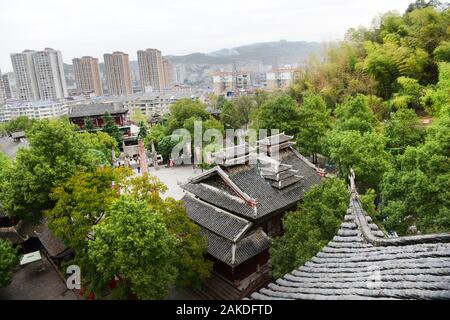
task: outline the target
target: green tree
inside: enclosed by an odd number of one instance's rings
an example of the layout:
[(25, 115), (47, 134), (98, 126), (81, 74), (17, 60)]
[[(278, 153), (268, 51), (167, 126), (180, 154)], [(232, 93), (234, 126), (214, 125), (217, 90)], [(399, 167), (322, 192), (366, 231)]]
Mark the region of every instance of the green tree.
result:
[(287, 95), (278, 95), (273, 97), (266, 102), (259, 108), (258, 112), (256, 125), (257, 129), (265, 129), (270, 130), (277, 129), (290, 135), (297, 135), (299, 128), (299, 123), (300, 119), (299, 110), (294, 99)]
[(434, 56), (437, 61), (444, 62), (450, 62), (450, 41), (444, 41), (435, 49), (434, 54)]
[[(88, 244), (93, 238), (92, 228), (106, 218), (109, 208), (118, 197), (118, 189), (131, 174), (129, 170), (125, 168), (114, 168), (106, 167), (104, 168), (97, 168), (95, 172), (91, 172), (77, 171), (68, 181), (54, 189), (51, 195), (52, 200), (56, 202), (55, 207), (46, 212), (49, 223), (49, 227), (55, 235), (63, 241), (66, 245), (74, 250), (75, 254), (75, 260), (73, 263), (79, 265), (83, 271), (82, 276), (83, 286), (87, 286), (90, 292), (99, 293), (103, 291), (106, 285), (111, 279), (97, 272), (95, 266), (88, 256)], [(114, 183), (117, 188), (112, 188)]]
[(439, 80), (435, 88), (429, 88), (422, 99), (422, 103), (425, 107), (425, 110), (429, 113), (436, 116), (450, 116), (450, 63), (446, 62), (447, 63), (439, 63)]
[(8, 241), (0, 239), (0, 288), (5, 287), (10, 284), (12, 277), (12, 272), (15, 267), (19, 264), (19, 259), (16, 251)]
[(370, 42), (366, 42), (365, 47), (368, 55), (364, 61), (364, 69), (378, 81), (378, 92), (380, 96), (386, 99), (390, 98), (395, 89), (395, 84), (398, 77), (403, 76), (419, 79), (423, 74), (424, 70), (428, 63), (428, 56), (427, 52), (420, 48), (413, 48), (406, 46), (402, 46), (398, 44), (398, 40), (394, 40), (391, 36), (388, 36), (383, 44), (379, 44)]
[[(86, 155), (90, 155), (90, 154), (94, 156), (92, 163), (98, 163), (99, 165), (112, 163), (112, 153), (114, 149), (116, 155), (120, 152), (116, 140), (108, 134), (103, 132), (94, 132), (90, 133), (84, 132), (78, 134), (78, 137), (81, 141), (81, 143), (86, 150)], [(96, 151), (101, 153), (101, 158), (107, 162), (100, 162), (99, 164), (95, 158)]]
[(90, 117), (86, 117), (84, 120), (84, 129), (87, 131), (93, 131), (95, 128), (94, 124), (91, 118)]
[(336, 115), (336, 129), (341, 131), (350, 130), (358, 131), (362, 133), (371, 131), (376, 127), (377, 121), (375, 116), (372, 110), (369, 106), (368, 99), (366, 96), (360, 95), (356, 95), (358, 96), (350, 98), (343, 104), (338, 106), (335, 111)]
[(291, 94), (300, 104), (303, 100), (303, 97), (311, 92), (320, 94), (330, 109), (334, 109), (337, 104), (341, 104), (349, 97), (357, 94), (372, 95), (376, 92), (375, 87), (376, 83), (372, 77), (366, 73), (360, 65), (362, 60), (365, 56), (363, 45), (352, 41), (344, 42), (327, 46), (324, 59), (313, 56), (308, 61), (305, 71), (300, 74), (299, 78), (291, 88)]
[(204, 255), (207, 251), (207, 239), (201, 235), (199, 227), (189, 219), (182, 201), (177, 201), (171, 198), (162, 199), (159, 194), (167, 189), (157, 178), (147, 175), (134, 178), (131, 182), (131, 196), (139, 201), (145, 201), (152, 211), (161, 212), (167, 230), (175, 237), (177, 244), (175, 251), (175, 258), (174, 265), (178, 270), (175, 284), (179, 287), (194, 287), (199, 288), (203, 281), (209, 276), (212, 269), (212, 262), (205, 260)]
[(391, 166), (391, 155), (385, 151), (386, 138), (380, 134), (375, 132), (369, 132), (362, 134), (356, 131), (341, 131), (332, 130), (327, 136), (327, 148), (330, 159), (337, 164), (339, 171), (341, 177), (347, 177), (352, 167), (355, 172), (361, 191), (371, 188), (379, 191), (379, 184), (384, 174)]
[(402, 153), (409, 146), (414, 146), (422, 142), (422, 130), (419, 126), (419, 120), (413, 109), (399, 109), (385, 125), (385, 135), (387, 139), (386, 147), (390, 150), (391, 153), (396, 154)]
[(51, 198), (56, 202), (54, 207), (46, 212), (50, 227), (54, 234), (62, 240), (80, 256), (86, 255), (87, 243), (91, 236), (90, 234), (92, 227), (99, 223), (105, 216), (109, 207), (117, 197), (118, 190), (113, 187), (113, 183), (118, 187), (124, 183), (124, 179), (131, 175), (127, 169), (123, 168), (115, 168), (105, 167), (103, 168), (97, 168), (95, 172), (90, 172), (78, 171), (63, 184), (55, 188), (51, 194)]
[(441, 12), (430, 6), (425, 8), (417, 10), (407, 13), (404, 17), (405, 24), (407, 25), (407, 33), (405, 41), (411, 47), (418, 47), (423, 49), (430, 55), (432, 55), (434, 50), (437, 48), (442, 41), (448, 40), (449, 13), (448, 9)]
[(107, 112), (106, 112), (103, 117), (104, 122), (103, 131), (108, 134), (116, 140), (119, 147), (122, 143), (122, 134), (119, 128), (116, 124), (113, 117)]
[(2, 185), (7, 182), (7, 178), (6, 173), (12, 168), (13, 164), (12, 160), (7, 155), (0, 151), (0, 190), (2, 190)]
[(95, 227), (95, 240), (89, 243), (89, 256), (95, 264), (99, 273), (107, 275), (112, 279), (116, 275), (120, 280), (120, 285), (126, 293), (134, 294), (140, 299), (162, 299), (166, 297), (170, 286), (174, 283), (177, 276), (177, 271), (175, 264), (176, 239), (167, 229), (161, 211), (152, 211), (144, 201), (137, 201), (129, 196), (122, 196), (109, 210), (108, 217)]
[(172, 136), (167, 136), (162, 139), (159, 143), (157, 149), (158, 153), (160, 153), (165, 161), (169, 160), (171, 158), (172, 150), (182, 139), (182, 137), (181, 136), (171, 135)]
[(406, 108), (421, 109), (420, 99), (423, 94), (423, 89), (417, 80), (412, 78), (404, 77), (400, 77), (397, 79), (398, 89), (392, 100), (392, 103), (395, 109)]
[(342, 221), (348, 207), (349, 195), (345, 182), (338, 179), (324, 179), (320, 185), (315, 186), (305, 194), (303, 202), (295, 212), (288, 213), (284, 219), (284, 224), (285, 234), (281, 237), (274, 239), (270, 249), (270, 262), (273, 269), (274, 278), (278, 278), (307, 262), (323, 248), (336, 234)]
[(195, 117), (192, 117), (184, 121), (183, 128), (189, 131), (192, 137), (193, 137), (194, 133), (194, 130), (195, 122), (202, 122), (202, 136), (206, 130), (210, 129), (214, 129), (220, 131), (223, 135), (224, 131), (224, 127), (223, 124), (219, 121), (215, 119), (209, 119), (205, 121), (202, 121), (202, 120)]
[(447, 232), (450, 228), (450, 134), (450, 119), (446, 117), (441, 119), (431, 127), (427, 129), (427, 136), (424, 144), (413, 147), (407, 147), (403, 155), (399, 156), (397, 169), (389, 170), (384, 177), (382, 184), (382, 212), (387, 227), (402, 235), (415, 232), (413, 226), (422, 233)]
[(205, 120), (209, 119), (210, 117), (209, 113), (207, 112), (204, 104), (197, 100), (187, 99), (180, 99), (174, 104), (170, 107), (171, 116), (168, 123), (168, 134), (173, 133), (174, 130), (182, 128), (186, 120), (194, 116), (196, 119)]
[(148, 119), (148, 117), (142, 113), (142, 112), (140, 108), (134, 108), (131, 116), (131, 120), (135, 122), (135, 123), (139, 123), (143, 122), (145, 123)]
[(25, 116), (20, 116), (7, 122), (3, 124), (4, 128), (3, 131), (9, 134), (14, 132), (23, 131), (29, 128), (30, 128), (34, 121)]
[(70, 178), (77, 169), (93, 170), (96, 165), (92, 161), (92, 156), (87, 152), (88, 148), (83, 144), (74, 126), (66, 120), (45, 119), (35, 122), (27, 132), (27, 136), (30, 148), (18, 150), (15, 164), (12, 169), (6, 172), (6, 178), (7, 182), (3, 184), (0, 194), (0, 202), (9, 213), (25, 219), (38, 220), (41, 216), (43, 210), (51, 209), (55, 203), (49, 196), (52, 189)]
[(253, 97), (251, 96), (242, 96), (232, 101), (235, 106), (237, 114), (236, 115), (240, 122), (241, 126), (241, 127), (249, 124), (251, 117), (252, 112), (257, 108), (257, 103)]
[(225, 102), (222, 107), (220, 117), (220, 121), (222, 122), (224, 126), (228, 128), (230, 127), (234, 129), (239, 129), (241, 125), (241, 123), (237, 117), (237, 111), (235, 105), (230, 101), (225, 101)]
[(145, 122), (141, 121), (139, 124), (139, 128), (138, 139), (145, 139), (147, 137), (148, 133), (147, 124), (146, 126)]
[(300, 124), (297, 139), (299, 151), (304, 154), (313, 156), (313, 162), (317, 164), (317, 153), (321, 152), (323, 140), (327, 132), (331, 127), (330, 113), (327, 109), (326, 105), (322, 98), (318, 95), (307, 95), (305, 98), (302, 106), (299, 111)]
[(156, 124), (149, 129), (149, 132), (145, 140), (146, 146), (149, 150), (151, 148), (151, 144), (154, 143), (156, 147), (159, 143), (168, 133), (167, 127), (166, 127), (161, 124)]

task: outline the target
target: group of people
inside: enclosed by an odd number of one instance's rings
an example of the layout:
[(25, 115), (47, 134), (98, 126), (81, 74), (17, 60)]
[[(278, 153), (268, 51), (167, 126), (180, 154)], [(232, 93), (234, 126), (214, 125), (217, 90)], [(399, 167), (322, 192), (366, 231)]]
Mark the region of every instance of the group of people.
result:
[(141, 170), (140, 163), (140, 157), (138, 156), (128, 157), (130, 156), (125, 156), (124, 159), (120, 159), (120, 158), (115, 162), (116, 167), (128, 167), (130, 168), (138, 174), (140, 174)]

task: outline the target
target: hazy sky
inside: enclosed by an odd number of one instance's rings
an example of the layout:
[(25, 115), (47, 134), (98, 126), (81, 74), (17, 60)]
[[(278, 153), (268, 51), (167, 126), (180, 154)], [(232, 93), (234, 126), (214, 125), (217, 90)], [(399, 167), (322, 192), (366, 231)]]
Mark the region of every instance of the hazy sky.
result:
[(335, 40), (342, 38), (348, 28), (362, 25), (369, 26), (375, 15), (391, 10), (404, 11), (412, 0), (157, 0), (0, 0), (0, 68), (4, 71), (12, 71), (9, 53), (22, 51), (26, 49), (41, 49), (51, 47), (62, 51), (64, 61), (70, 63), (72, 58), (87, 55), (102, 58), (103, 53), (115, 51), (123, 51), (130, 54), (130, 59), (135, 59), (137, 49), (158, 48), (165, 54), (185, 54), (195, 52), (205, 52), (257, 42), (276, 41), (283, 39), (294, 41), (302, 40), (309, 41)]

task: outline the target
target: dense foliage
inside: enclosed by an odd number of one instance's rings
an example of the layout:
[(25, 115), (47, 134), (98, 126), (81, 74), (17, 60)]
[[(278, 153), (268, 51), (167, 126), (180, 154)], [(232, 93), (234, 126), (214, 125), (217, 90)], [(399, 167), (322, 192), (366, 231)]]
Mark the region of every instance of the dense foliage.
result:
[[(450, 18), (449, 8), (434, 1), (417, 0), (403, 15), (392, 12), (380, 16), (371, 29), (362, 28), (348, 30), (346, 41), (329, 46), (324, 59), (312, 58), (296, 83), (287, 92), (296, 102), (277, 96), (261, 107), (258, 113), (258, 123), (273, 126), (297, 135), (297, 149), (316, 160), (316, 153), (322, 153), (337, 169), (338, 176), (345, 180), (351, 168), (355, 171), (358, 188), (364, 208), (385, 231), (395, 231), (400, 235), (419, 233), (448, 232), (450, 228), (450, 153), (450, 48), (449, 44)], [(330, 179), (307, 193), (297, 212), (287, 214), (284, 223), (286, 234), (275, 240), (271, 248), (271, 262), (276, 277), (281, 276), (309, 260), (332, 238), (337, 230), (348, 205), (348, 195), (343, 181)]]
[[(208, 277), (212, 266), (203, 256), (207, 248), (206, 240), (199, 234), (199, 227), (190, 221), (182, 202), (161, 198), (161, 194), (167, 189), (157, 178), (147, 175), (132, 178), (130, 169), (101, 167), (92, 172), (77, 171), (67, 182), (53, 190), (51, 197), (56, 203), (54, 207), (46, 213), (52, 231), (76, 252), (75, 263), (83, 268), (83, 285), (90, 291), (100, 295), (109, 282), (116, 276), (121, 279), (119, 288), (114, 291), (114, 296), (124, 298), (134, 294), (144, 299), (161, 298), (167, 293), (168, 286), (184, 287), (189, 286), (199, 287), (204, 279)], [(120, 266), (123, 253), (130, 245), (143, 250), (147, 242), (141, 243), (139, 239), (142, 226), (138, 224), (147, 219), (149, 224), (155, 224), (156, 232), (155, 236), (169, 247), (168, 254), (142, 260), (137, 258), (132, 267)], [(156, 283), (145, 289), (145, 283), (139, 284), (134, 272), (146, 272), (149, 263), (159, 267), (172, 275), (166, 278), (155, 275)], [(123, 230), (109, 223), (113, 220), (119, 224), (126, 223), (127, 214), (139, 214), (137, 210), (142, 210), (142, 216), (136, 221), (136, 225), (127, 228), (130, 238), (134, 229), (137, 243), (127, 242), (127, 246), (120, 247), (126, 233), (120, 234)], [(109, 230), (108, 236), (118, 239), (113, 248), (110, 238), (106, 239), (103, 233), (98, 237), (97, 225), (102, 230)], [(115, 260), (117, 264), (108, 264), (99, 257)], [(149, 236), (149, 240), (156, 251), (157, 243)], [(152, 248), (148, 254), (155, 254)], [(108, 241), (108, 248), (103, 241)], [(157, 217), (146, 217), (150, 214)], [(116, 258), (115, 253), (122, 256)], [(165, 265), (171, 265), (168, 270)], [(126, 199), (126, 208), (123, 206)]]
[(169, 233), (164, 223), (162, 213), (150, 209), (144, 201), (137, 201), (127, 196), (123, 196), (108, 209), (108, 217), (95, 227), (95, 240), (89, 243), (89, 256), (96, 266), (100, 274), (107, 275), (112, 280), (116, 275), (119, 279), (119, 285), (125, 288), (124, 292), (136, 294), (139, 299), (162, 299), (167, 295), (170, 285), (174, 280), (177, 274), (177, 270), (175, 266), (175, 254), (176, 240), (174, 236)]
[(6, 182), (1, 186), (0, 201), (9, 214), (37, 221), (41, 217), (42, 211), (53, 207), (54, 202), (49, 196), (53, 188), (67, 180), (78, 169), (84, 168), (91, 170), (95, 168), (95, 157), (87, 151), (92, 147), (85, 145), (73, 126), (66, 120), (43, 120), (35, 122), (26, 132), (30, 147), (19, 150), (14, 164), (11, 169), (6, 171)]
[(0, 239), (0, 288), (7, 286), (11, 282), (12, 276), (12, 271), (19, 263), (19, 259), (16, 251), (8, 241)]
[(349, 196), (345, 182), (339, 179), (326, 179), (319, 185), (314, 187), (305, 195), (303, 203), (299, 207), (297, 211), (287, 214), (284, 220), (285, 236), (274, 239), (270, 249), (270, 262), (273, 268), (273, 273), (275, 277), (280, 277), (308, 261), (311, 258), (334, 237), (342, 221), (348, 206)]

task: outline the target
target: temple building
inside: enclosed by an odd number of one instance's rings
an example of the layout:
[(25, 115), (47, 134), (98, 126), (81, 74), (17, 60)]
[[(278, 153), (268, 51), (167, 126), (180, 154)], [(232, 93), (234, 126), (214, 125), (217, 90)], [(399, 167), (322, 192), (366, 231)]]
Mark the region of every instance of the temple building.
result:
[(250, 279), (256, 278), (261, 274), (270, 272), (268, 266), (270, 237), (283, 234), (282, 218), (285, 213), (296, 209), (298, 203), (309, 189), (320, 182), (324, 173), (294, 149), (291, 135), (280, 134), (263, 139), (258, 144), (259, 154), (246, 145), (229, 148), (213, 154), (217, 166), (193, 178), (182, 186), (186, 194), (183, 198), (189, 218), (201, 227), (201, 232), (208, 238), (208, 256), (214, 263), (214, 272), (224, 278), (236, 287), (240, 287)]
[(354, 173), (350, 178), (352, 192), (349, 207), (337, 235), (314, 257), (304, 265), (272, 283), (267, 287), (251, 295), (251, 299), (306, 299), (310, 300), (343, 299), (450, 299), (450, 233), (389, 238), (383, 233), (362, 208), (361, 200), (355, 188)]
[(115, 122), (119, 127), (125, 127), (127, 124), (127, 116), (128, 110), (119, 105), (111, 103), (100, 103), (102, 104), (97, 104), (75, 105), (70, 107), (68, 113), (68, 117), (71, 123), (78, 125), (83, 130), (85, 126), (85, 122), (87, 118), (91, 119), (95, 128), (102, 128), (104, 123), (104, 116), (107, 111), (111, 115)]

